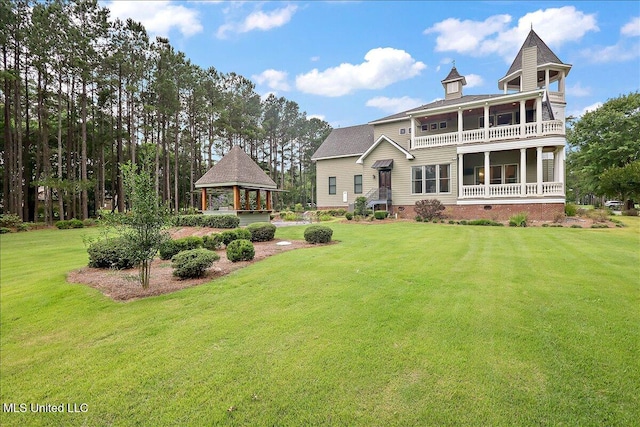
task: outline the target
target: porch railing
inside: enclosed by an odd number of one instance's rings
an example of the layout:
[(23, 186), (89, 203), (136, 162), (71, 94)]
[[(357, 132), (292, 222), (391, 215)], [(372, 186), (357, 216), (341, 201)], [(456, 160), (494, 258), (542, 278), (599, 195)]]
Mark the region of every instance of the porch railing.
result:
[[(490, 184), (488, 187), (489, 192), (487, 196), (485, 185), (463, 185), (460, 198), (502, 198), (518, 196), (522, 196), (522, 186), (519, 182), (512, 184)], [(526, 183), (524, 187), (525, 189), (525, 196), (560, 196), (564, 195), (564, 184), (561, 182), (542, 182), (542, 194), (537, 194), (538, 183)]]
[(452, 132), (433, 135), (413, 137), (411, 139), (411, 147), (412, 149), (483, 142), (501, 141), (511, 139), (516, 139), (539, 136), (564, 135), (565, 131), (563, 122), (559, 120), (545, 121), (540, 123), (540, 131), (538, 131), (538, 123), (530, 123), (492, 127), (488, 129), (488, 139), (485, 138), (485, 129), (481, 128), (457, 132)]

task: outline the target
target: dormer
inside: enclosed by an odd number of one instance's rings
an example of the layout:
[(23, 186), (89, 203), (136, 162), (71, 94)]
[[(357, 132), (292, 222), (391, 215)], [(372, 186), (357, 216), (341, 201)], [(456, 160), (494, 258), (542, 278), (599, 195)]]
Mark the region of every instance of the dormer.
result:
[(457, 99), (462, 97), (462, 87), (466, 85), (466, 81), (465, 77), (460, 75), (456, 68), (454, 64), (451, 70), (445, 79), (441, 81), (442, 84), (445, 90), (445, 100), (453, 99)]
[(565, 79), (571, 69), (571, 65), (564, 64), (539, 37), (532, 28), (507, 73), (498, 83), (498, 87), (506, 93), (513, 91), (520, 92), (544, 88), (552, 96), (558, 101), (564, 102), (565, 84)]

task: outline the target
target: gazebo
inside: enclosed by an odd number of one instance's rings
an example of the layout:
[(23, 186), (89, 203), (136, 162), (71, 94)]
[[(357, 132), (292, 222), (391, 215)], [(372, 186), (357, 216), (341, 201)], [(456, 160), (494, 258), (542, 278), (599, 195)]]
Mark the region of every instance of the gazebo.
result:
[[(195, 183), (195, 189), (201, 189), (201, 207), (203, 214), (213, 215), (234, 214), (240, 218), (240, 225), (246, 225), (255, 222), (269, 222), (272, 209), (272, 201), (271, 192), (278, 191), (277, 185), (239, 146), (235, 146)], [(227, 208), (209, 209), (207, 193), (207, 189), (224, 189), (233, 191), (233, 210)], [(255, 209), (252, 209), (250, 197), (251, 192), (255, 192)], [(265, 205), (266, 209), (262, 209), (262, 192), (265, 192)], [(244, 192), (244, 201), (242, 196)]]

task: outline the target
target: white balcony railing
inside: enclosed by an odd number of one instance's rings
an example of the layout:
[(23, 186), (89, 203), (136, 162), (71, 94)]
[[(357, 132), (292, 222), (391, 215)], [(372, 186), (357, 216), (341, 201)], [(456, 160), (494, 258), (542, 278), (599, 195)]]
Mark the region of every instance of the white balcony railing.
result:
[[(514, 184), (490, 184), (488, 187), (488, 196), (485, 185), (463, 185), (460, 198), (497, 198), (520, 197), (522, 194), (522, 186), (519, 182)], [(542, 193), (538, 194), (538, 183), (527, 183), (524, 185), (525, 191), (525, 196), (564, 196), (564, 184), (561, 182), (542, 182)]]
[(553, 120), (538, 123), (530, 123), (492, 127), (488, 129), (488, 138), (485, 138), (485, 129), (481, 128), (459, 132), (452, 132), (433, 135), (413, 137), (411, 139), (411, 148), (413, 149), (462, 144), (499, 141), (513, 139), (557, 135), (565, 135), (564, 123), (560, 120)]

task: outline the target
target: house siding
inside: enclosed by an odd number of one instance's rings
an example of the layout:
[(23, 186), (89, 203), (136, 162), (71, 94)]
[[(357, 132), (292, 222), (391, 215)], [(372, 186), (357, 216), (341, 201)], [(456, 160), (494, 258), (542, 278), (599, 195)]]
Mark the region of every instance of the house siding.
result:
[[(317, 185), (317, 205), (319, 209), (343, 207), (347, 208), (349, 204), (353, 204), (356, 197), (365, 195), (367, 190), (366, 185), (369, 181), (366, 180), (366, 176), (363, 172), (363, 166), (355, 162), (360, 156), (322, 160), (316, 161)], [(363, 174), (363, 194), (354, 194), (354, 175)], [(336, 195), (329, 195), (329, 177), (336, 176)], [(347, 191), (348, 199), (347, 203), (343, 202), (343, 192)]]
[[(411, 123), (409, 119), (374, 126), (374, 141), (376, 141), (383, 135), (392, 140), (405, 149), (408, 150), (411, 136), (409, 129), (411, 128)], [(405, 129), (405, 134), (400, 134), (399, 132), (401, 128)]]

